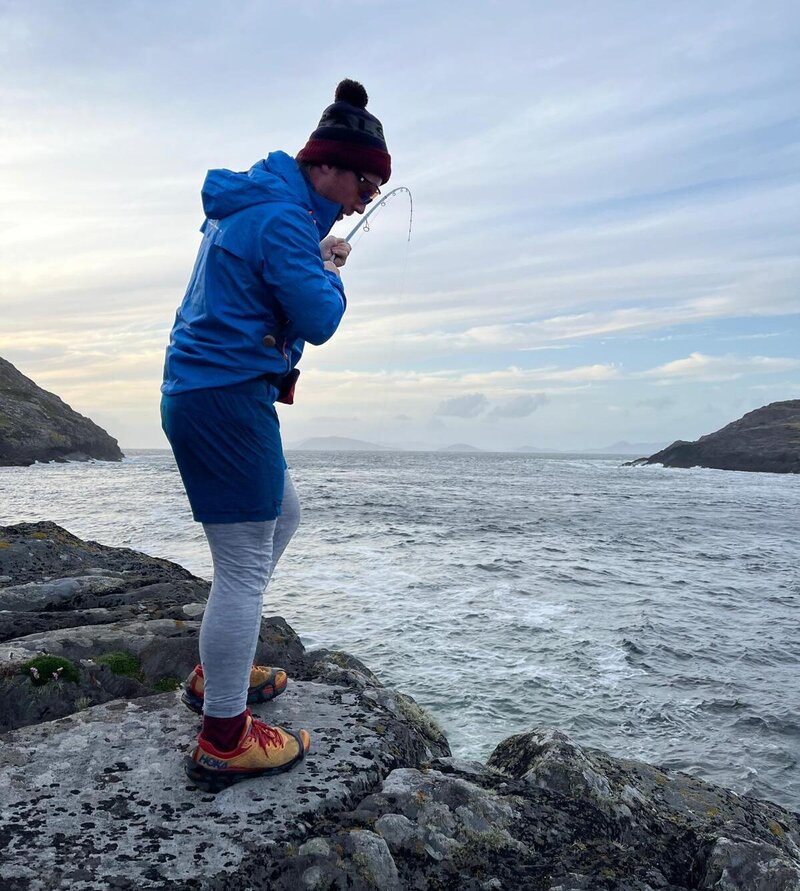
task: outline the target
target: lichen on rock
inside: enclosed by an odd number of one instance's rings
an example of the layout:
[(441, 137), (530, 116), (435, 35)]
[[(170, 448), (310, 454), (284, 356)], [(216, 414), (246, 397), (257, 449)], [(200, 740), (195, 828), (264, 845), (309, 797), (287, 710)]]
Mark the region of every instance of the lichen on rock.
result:
[[(393, 891), (420, 889), (570, 891), (796, 891), (800, 886), (800, 816), (768, 802), (739, 797), (699, 779), (583, 746), (558, 730), (541, 728), (513, 736), (498, 745), (486, 764), (452, 757), (443, 730), (418, 702), (386, 686), (358, 658), (326, 649), (308, 652), (284, 618), (272, 616), (262, 622), (257, 660), (287, 668), (291, 681), (284, 695), (255, 709), (267, 722), (311, 730), (312, 749), (300, 765), (286, 774), (249, 781), (209, 796), (187, 782), (181, 763), (198, 730), (198, 717), (184, 708), (174, 686), (197, 662), (197, 636), (209, 584), (173, 564), (131, 551), (82, 541), (50, 523), (0, 527), (0, 639), (0, 812), (0, 887), (9, 891), (102, 888), (219, 891), (231, 889)], [(78, 682), (60, 677), (36, 687), (19, 667), (73, 665)]]

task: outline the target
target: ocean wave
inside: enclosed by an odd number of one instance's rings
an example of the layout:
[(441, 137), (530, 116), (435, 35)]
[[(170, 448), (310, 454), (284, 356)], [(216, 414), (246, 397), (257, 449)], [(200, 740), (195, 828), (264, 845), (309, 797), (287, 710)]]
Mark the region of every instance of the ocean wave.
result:
[[(460, 757), (485, 757), (495, 744), (512, 733), (540, 725), (561, 726), (585, 744), (690, 769), (731, 788), (767, 795), (790, 807), (800, 808), (800, 772), (786, 768), (798, 760), (797, 664), (800, 660), (800, 545), (791, 518), (800, 515), (800, 481), (767, 475), (620, 467), (609, 459), (537, 459), (534, 474), (526, 457), (393, 454), (292, 454), (293, 476), (304, 507), (303, 522), (265, 594), (265, 611), (284, 615), (308, 645), (345, 649), (362, 659), (387, 683), (400, 688), (434, 711)], [(170, 559), (209, 579), (213, 570), (201, 527), (194, 523), (170, 454), (133, 454), (119, 464), (48, 465), (0, 470), (0, 521), (51, 519), (83, 538), (140, 549)]]

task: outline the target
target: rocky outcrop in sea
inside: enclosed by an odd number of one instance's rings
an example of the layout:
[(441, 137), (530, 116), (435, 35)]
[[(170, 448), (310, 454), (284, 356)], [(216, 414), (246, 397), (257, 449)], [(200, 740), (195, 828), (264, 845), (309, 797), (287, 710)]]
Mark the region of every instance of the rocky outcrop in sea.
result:
[(39, 462), (95, 459), (117, 461), (124, 457), (116, 441), (103, 429), (75, 411), (57, 396), (39, 387), (7, 361), (0, 357), (0, 466), (24, 466)]
[(701, 467), (727, 470), (754, 471), (781, 473), (800, 473), (800, 399), (773, 403), (748, 413), (717, 431), (692, 442), (678, 441), (649, 457), (630, 462), (629, 465), (657, 464), (680, 468)]
[(287, 774), (242, 783), (212, 796), (189, 784), (181, 766), (199, 728), (199, 718), (181, 704), (177, 686), (197, 660), (197, 636), (209, 584), (168, 561), (80, 540), (52, 523), (0, 526), (0, 886), (6, 891), (26, 889), (381, 889), (534, 889), (538, 891), (686, 891), (787, 891), (800, 888), (800, 815), (761, 800), (739, 796), (694, 777), (582, 746), (554, 728), (536, 728), (501, 742), (486, 763), (455, 758), (435, 721), (408, 696), (386, 687), (368, 668), (347, 653), (307, 649), (281, 617), (263, 619), (257, 658), (287, 668), (292, 681), (284, 695), (255, 709), (268, 722), (310, 729), (313, 747), (303, 763)]

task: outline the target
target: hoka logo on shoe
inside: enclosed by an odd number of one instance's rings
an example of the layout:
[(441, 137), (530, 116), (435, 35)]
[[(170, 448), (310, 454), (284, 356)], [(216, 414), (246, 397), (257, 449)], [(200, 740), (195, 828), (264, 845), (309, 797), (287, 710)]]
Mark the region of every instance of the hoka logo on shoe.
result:
[(205, 753), (201, 753), (197, 763), (203, 766), (218, 770), (224, 769), (228, 766), (226, 761), (215, 758)]

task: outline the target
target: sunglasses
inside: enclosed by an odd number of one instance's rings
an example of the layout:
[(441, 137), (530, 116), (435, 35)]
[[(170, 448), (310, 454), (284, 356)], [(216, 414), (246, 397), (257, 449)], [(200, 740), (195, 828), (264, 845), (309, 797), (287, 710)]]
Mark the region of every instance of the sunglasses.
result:
[(362, 203), (367, 204), (371, 202), (377, 197), (381, 195), (381, 191), (378, 185), (368, 179), (363, 175), (356, 171), (352, 171), (356, 177), (359, 188), (359, 197)]

